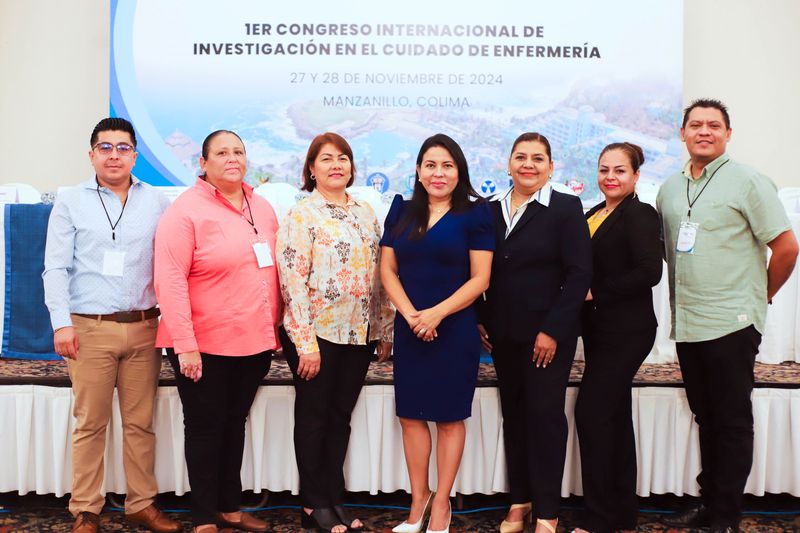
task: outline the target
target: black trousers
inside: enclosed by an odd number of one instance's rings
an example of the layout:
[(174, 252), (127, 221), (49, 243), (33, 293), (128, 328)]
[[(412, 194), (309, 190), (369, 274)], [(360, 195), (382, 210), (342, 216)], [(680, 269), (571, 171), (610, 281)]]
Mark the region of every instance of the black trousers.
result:
[(309, 381), (297, 377), (299, 355), (282, 327), (280, 337), (285, 357), (293, 374), (296, 394), (294, 440), (296, 457), (299, 474), (301, 502), (304, 506), (313, 509), (329, 507), (343, 503), (345, 485), (343, 467), (349, 442), (351, 414), (360, 394), (373, 352), (368, 345), (349, 345), (333, 343), (317, 337), (320, 350), (321, 362), (319, 373)]
[(533, 502), (533, 516), (543, 519), (555, 519), (558, 515), (568, 433), (568, 422), (564, 411), (566, 390), (576, 347), (577, 337), (558, 343), (556, 354), (552, 362), (546, 367), (536, 367), (532, 360), (534, 343), (520, 343), (493, 339), (492, 355), (497, 376), (503, 417), (503, 427), (508, 476), (512, 503)]
[(677, 350), (688, 402), (698, 424), (702, 469), (697, 479), (701, 489), (702, 500), (709, 509), (713, 523), (720, 525), (737, 525), (740, 519), (744, 488), (752, 465), (754, 430), (751, 397), (754, 381), (754, 365), (762, 335), (752, 326), (746, 328), (714, 340), (688, 343), (677, 343)]
[(653, 346), (656, 334), (655, 328), (626, 334), (601, 332), (585, 326), (583, 335), (586, 364), (575, 409), (575, 417), (580, 447), (582, 482), (586, 515), (584, 529), (599, 533), (636, 529), (638, 511), (637, 484), (637, 459), (632, 418), (631, 396), (632, 380)]
[(196, 383), (180, 374), (178, 359), (173, 349), (167, 349), (168, 358), (174, 370), (179, 394), (183, 408), (185, 441), (184, 447), (191, 492), (192, 521), (195, 526), (216, 523), (216, 512), (238, 512), (242, 490), (240, 474), (245, 438), (245, 422), (258, 389), (271, 364), (271, 351), (249, 356), (221, 356), (202, 353), (202, 378)]

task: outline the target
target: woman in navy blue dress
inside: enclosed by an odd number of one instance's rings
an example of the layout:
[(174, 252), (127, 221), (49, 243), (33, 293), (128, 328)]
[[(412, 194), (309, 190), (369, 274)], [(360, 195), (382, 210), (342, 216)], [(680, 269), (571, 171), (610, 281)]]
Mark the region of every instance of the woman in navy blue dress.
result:
[[(477, 378), (481, 345), (473, 302), (488, 286), (495, 240), (492, 219), (486, 203), (480, 201), (470, 182), (466, 160), (459, 145), (445, 134), (437, 134), (424, 141), (417, 158), (416, 178), (412, 200), (405, 201), (397, 195), (387, 216), (382, 241), (381, 278), (386, 291), (396, 308), (394, 372), (396, 409), (402, 427), (405, 456), (411, 484), (412, 502), (409, 519), (392, 530), (398, 533), (413, 533), (421, 530), (426, 515), (430, 513), (429, 532), (448, 530), (450, 519), (449, 496), (460, 464), (465, 438), (464, 420), (471, 415), (471, 405)], [(437, 422), (437, 493), (431, 492), (428, 481), (429, 460), (432, 447), (428, 421)]]

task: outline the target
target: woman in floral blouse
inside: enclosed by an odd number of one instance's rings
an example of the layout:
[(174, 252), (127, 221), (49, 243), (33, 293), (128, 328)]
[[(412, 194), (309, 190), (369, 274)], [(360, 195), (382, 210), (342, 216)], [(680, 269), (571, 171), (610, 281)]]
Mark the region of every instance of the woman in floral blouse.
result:
[(334, 133), (325, 133), (314, 138), (308, 150), (303, 171), (303, 189), (312, 193), (291, 209), (278, 232), (276, 252), (285, 307), (284, 324), (281, 339), (287, 361), (293, 373), (296, 392), (294, 441), (300, 479), (300, 492), (304, 507), (302, 515), (303, 527), (315, 527), (335, 533), (364, 527), (360, 520), (348, 518), (341, 504), (344, 492), (343, 465), (349, 441), (351, 412), (358, 398), (373, 352), (369, 341), (378, 341), (378, 360), (385, 360), (390, 354), (394, 311), (380, 284), (378, 269), (381, 228), (370, 205), (356, 200), (345, 191), (353, 183), (356, 170), (351, 149), (346, 140)]

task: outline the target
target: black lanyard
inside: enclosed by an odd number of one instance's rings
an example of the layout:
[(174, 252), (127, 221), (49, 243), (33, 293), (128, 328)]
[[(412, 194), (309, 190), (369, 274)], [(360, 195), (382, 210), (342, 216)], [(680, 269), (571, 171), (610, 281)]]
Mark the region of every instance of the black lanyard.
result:
[(101, 195), (100, 190), (99, 182), (97, 182), (97, 192), (103, 208), (109, 223), (112, 230), (112, 240), (115, 240), (115, 229), (118, 225), (124, 212), (124, 209), (127, 203), (128, 196), (126, 195), (125, 202), (124, 200), (122, 204), (122, 208), (119, 216), (116, 222), (112, 223), (108, 212)]
[(245, 192), (243, 190), (244, 199), (247, 206), (248, 211), (250, 215), (250, 219), (247, 219), (247, 217), (244, 217), (247, 222), (252, 226), (256, 235), (258, 235), (258, 232), (256, 226), (255, 228), (254, 220), (254, 216)]
[[(686, 193), (687, 200), (688, 206), (687, 218), (691, 218), (691, 211), (693, 206), (705, 190), (714, 176), (729, 160), (729, 158), (719, 166), (709, 177), (707, 181), (693, 200), (690, 200), (689, 193), (689, 187), (691, 179), (687, 180)], [(690, 170), (691, 173), (691, 167)]]

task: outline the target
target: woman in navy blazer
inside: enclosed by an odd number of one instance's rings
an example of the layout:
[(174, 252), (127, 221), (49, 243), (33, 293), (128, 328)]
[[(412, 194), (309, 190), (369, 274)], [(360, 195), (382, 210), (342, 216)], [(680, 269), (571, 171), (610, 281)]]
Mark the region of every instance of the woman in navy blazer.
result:
[(555, 532), (560, 502), (560, 490), (565, 460), (568, 426), (564, 412), (565, 396), (579, 332), (579, 315), (591, 278), (591, 244), (581, 204), (577, 197), (554, 191), (549, 183), (553, 168), (550, 145), (545, 137), (537, 133), (525, 133), (515, 140), (508, 165), (514, 188), (490, 204), (495, 221), (497, 248), (493, 259), (491, 281), (483, 302), (479, 303), (480, 332), (486, 348), (491, 351), (496, 369), (504, 422), (503, 427), (512, 507), (500, 528), (501, 533), (522, 532), (529, 513), (537, 518), (536, 533)]
[(584, 501), (587, 513), (581, 531), (604, 532), (636, 529), (638, 502), (636, 494), (637, 471), (635, 443), (631, 409), (631, 388), (633, 378), (653, 346), (657, 326), (651, 288), (659, 282), (663, 269), (659, 220), (656, 210), (636, 197), (635, 186), (644, 157), (642, 149), (630, 143), (616, 143), (607, 146), (601, 153), (598, 166), (598, 185), (606, 199), (586, 213), (592, 240), (593, 278), (582, 316), (586, 365), (575, 410), (575, 415), (580, 445)]

